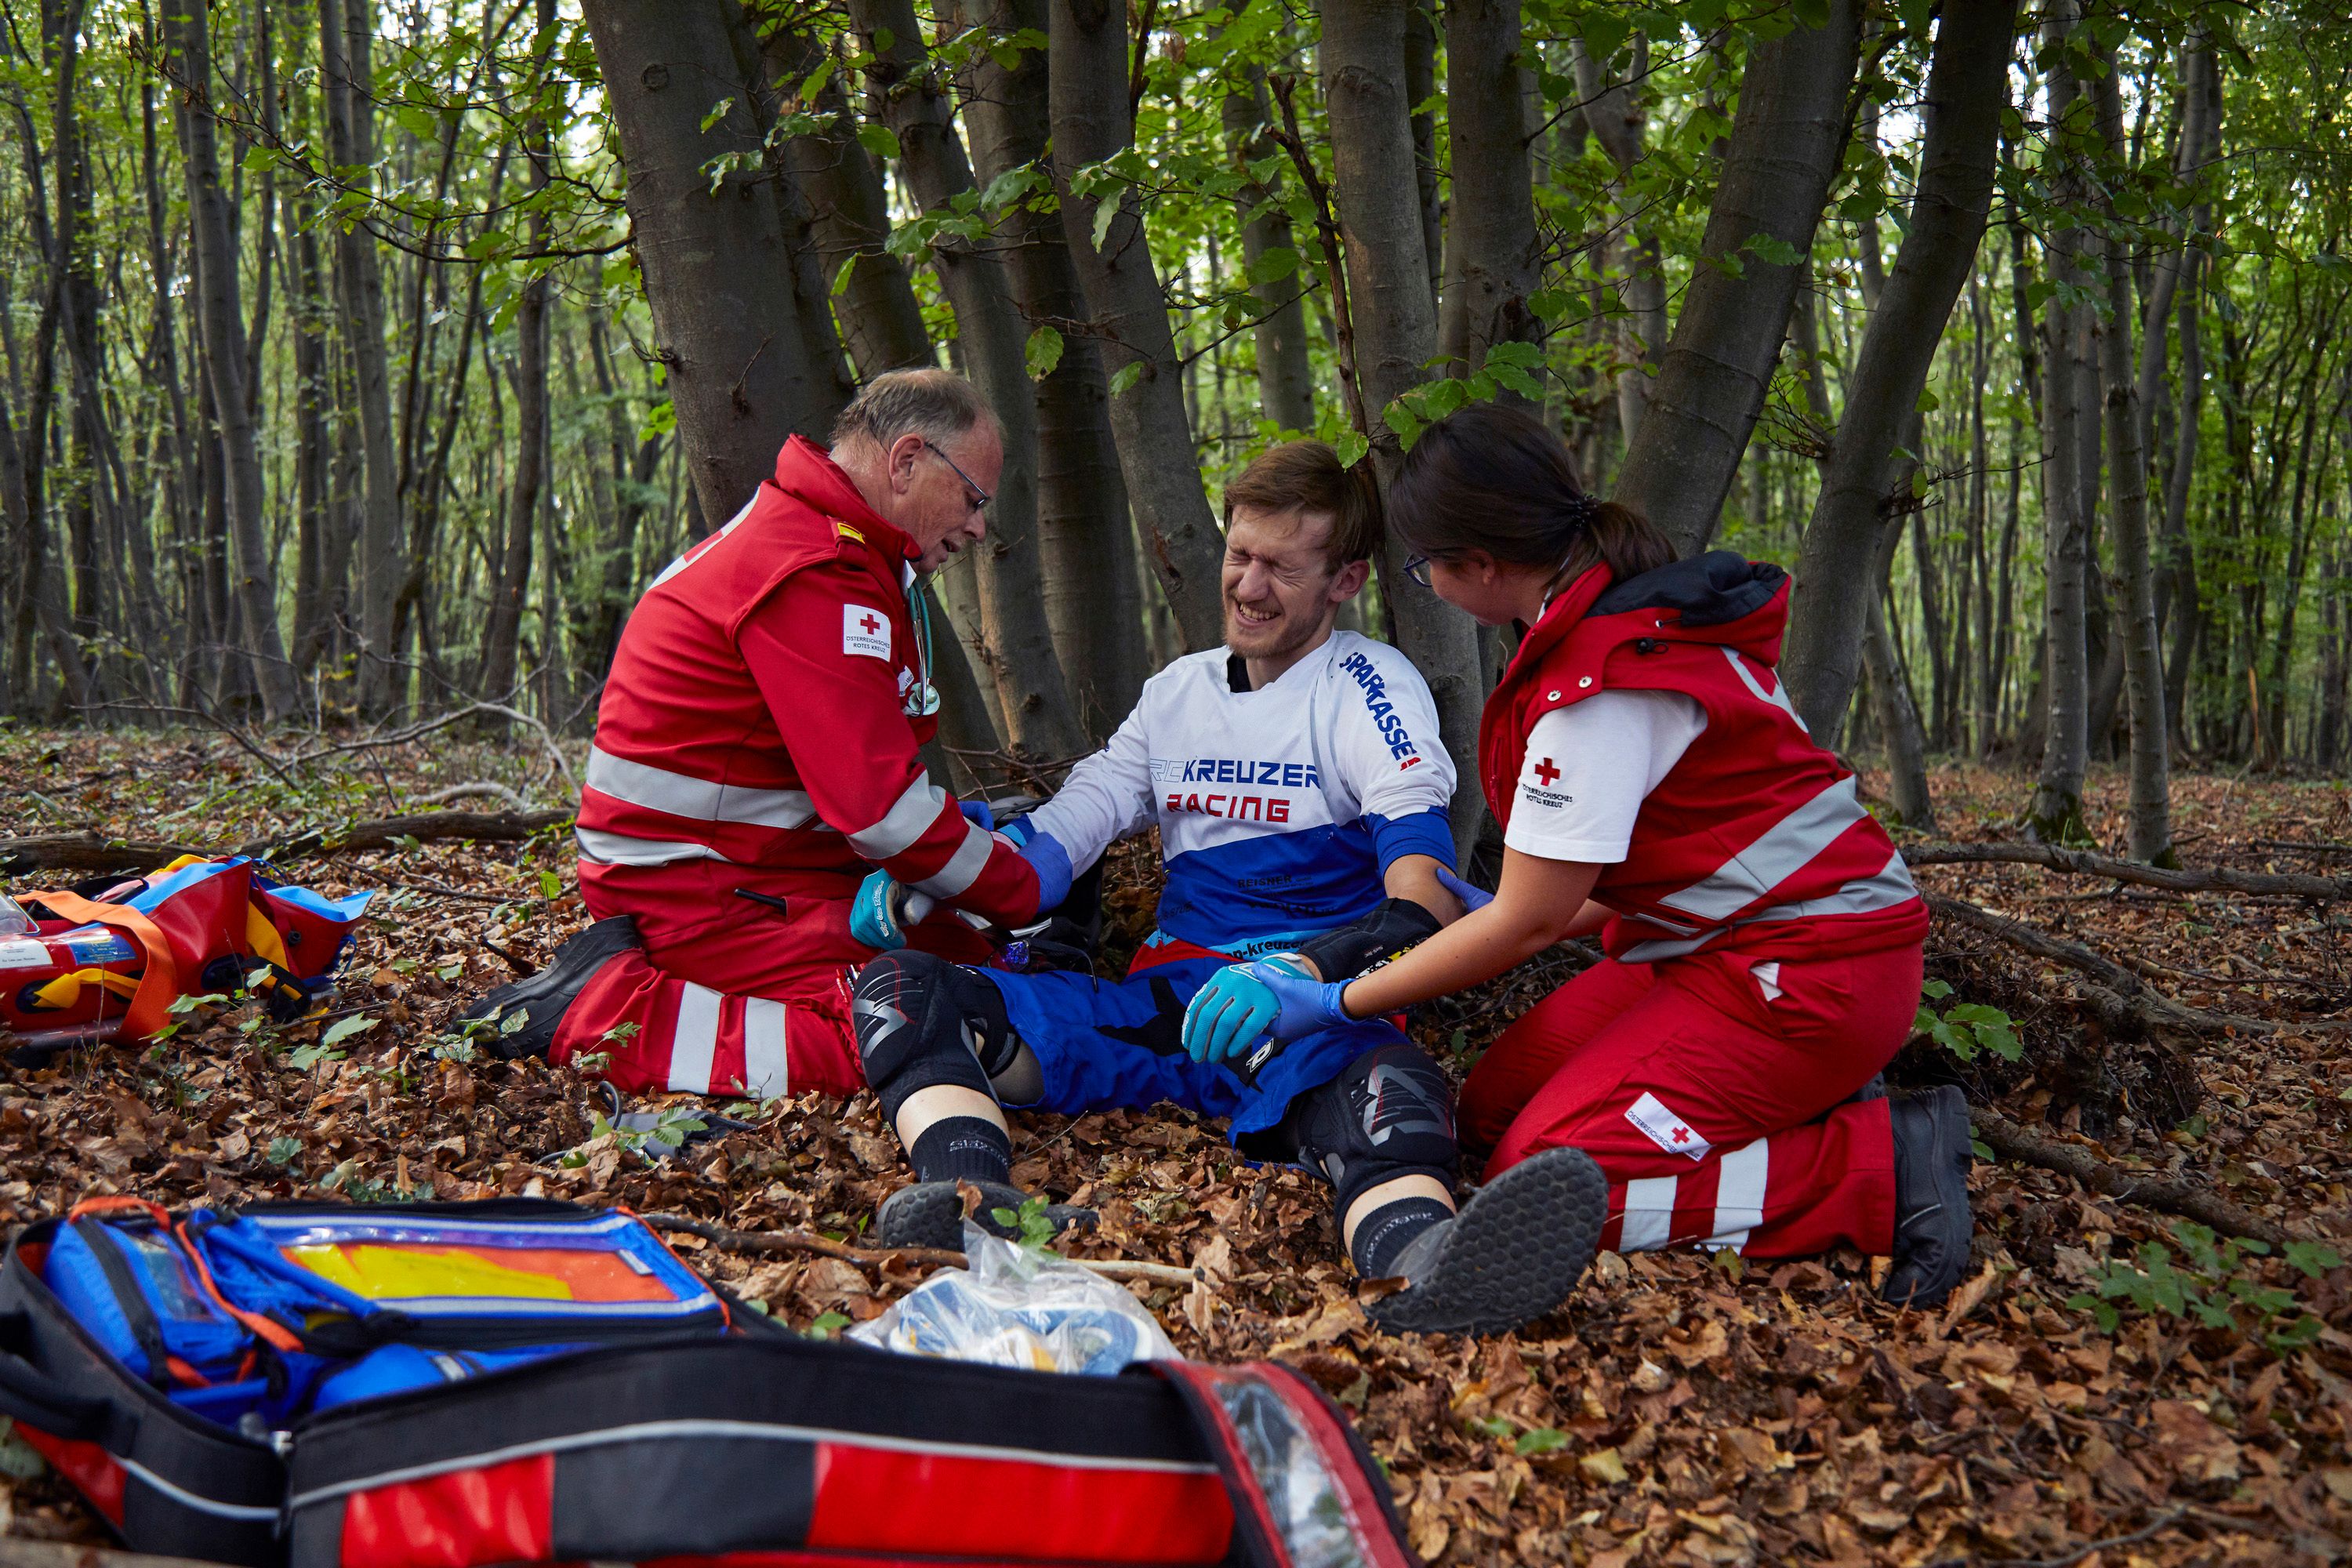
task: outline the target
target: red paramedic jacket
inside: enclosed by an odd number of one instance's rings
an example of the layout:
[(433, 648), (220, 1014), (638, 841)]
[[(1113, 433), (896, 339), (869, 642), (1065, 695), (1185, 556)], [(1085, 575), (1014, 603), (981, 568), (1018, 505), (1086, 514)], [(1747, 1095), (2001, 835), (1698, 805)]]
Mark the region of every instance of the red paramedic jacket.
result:
[(1706, 729), (1640, 806), (1625, 861), (1604, 868), (1592, 896), (1618, 914), (1602, 933), (1608, 955), (1626, 963), (1655, 963), (1721, 946), (1759, 961), (1869, 952), (1923, 941), (1929, 915), (1888, 835), (1857, 802), (1854, 776), (1809, 736), (1775, 673), (1790, 596), (1785, 572), (1716, 551), (1615, 584), (1607, 567), (1595, 565), (1558, 594), (1522, 640), (1482, 713), (1481, 770), (1491, 810), (1507, 826), (1530, 730), (1541, 715), (1608, 689), (1673, 689), (1700, 702)]
[(730, 522), (665, 569), (626, 622), (602, 699), (576, 827), (584, 872), (709, 859), (755, 869), (755, 885), (791, 896), (845, 900), (877, 865), (905, 884), (1009, 926), (1034, 919), (1040, 889), (1034, 871), (1011, 845), (966, 820), (953, 797), (930, 783), (918, 752), (938, 723), (921, 711), (925, 679), (906, 593), (917, 551), (907, 536), (875, 514), (824, 450), (795, 435), (781, 451), (774, 475)]

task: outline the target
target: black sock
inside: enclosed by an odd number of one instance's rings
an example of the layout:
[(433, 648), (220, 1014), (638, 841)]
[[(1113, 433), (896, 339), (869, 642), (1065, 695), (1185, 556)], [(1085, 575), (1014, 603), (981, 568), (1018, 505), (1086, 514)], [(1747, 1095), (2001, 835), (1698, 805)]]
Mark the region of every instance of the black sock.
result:
[(1435, 1224), (1452, 1217), (1454, 1211), (1447, 1205), (1433, 1197), (1406, 1197), (1379, 1206), (1357, 1225), (1350, 1253), (1360, 1277), (1367, 1279), (1390, 1278), (1395, 1258), (1410, 1242)]
[(976, 1117), (949, 1117), (932, 1124), (916, 1140), (910, 1152), (919, 1182), (965, 1180), (1010, 1184), (1011, 1153), (1008, 1131), (990, 1121)]

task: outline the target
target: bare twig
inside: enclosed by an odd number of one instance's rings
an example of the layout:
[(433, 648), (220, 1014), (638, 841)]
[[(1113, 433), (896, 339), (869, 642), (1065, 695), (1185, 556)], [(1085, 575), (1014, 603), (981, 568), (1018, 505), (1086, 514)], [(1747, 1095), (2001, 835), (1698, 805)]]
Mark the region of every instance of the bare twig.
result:
[(532, 809), (530, 803), (510, 786), (493, 781), (483, 780), (462, 783), (434, 791), (418, 797), (426, 803), (439, 805), (456, 799), (475, 795), (495, 795), (515, 811), (527, 811)]
[(0, 839), (0, 874), (16, 874), (37, 869), (77, 870), (91, 873), (140, 870), (187, 855), (208, 857), (234, 854), (266, 859), (289, 860), (324, 853), (383, 849), (404, 839), (471, 838), (511, 843), (572, 819), (568, 809), (493, 814), (440, 811), (361, 821), (335, 828), (312, 828), (259, 838), (232, 847), (113, 837), (94, 829)]
[(2185, 1505), (2174, 1507), (2139, 1529), (2125, 1534), (2092, 1541), (2067, 1552), (2045, 1559), (1961, 1557), (1937, 1559), (1929, 1568), (2067, 1568), (2094, 1552), (2135, 1544), (2147, 1540), (2180, 1521), (2189, 1510)]
[(1927, 844), (1906, 847), (1903, 857), (1910, 866), (2011, 863), (2037, 865), (2066, 874), (2095, 876), (2176, 892), (2228, 891), (2335, 900), (2352, 898), (2352, 879), (2299, 874), (2247, 872), (2221, 868), (2166, 868), (2047, 844), (1992, 843), (1988, 844)]
[(1287, 73), (1271, 73), (1266, 81), (1281, 110), (1282, 129), (1268, 127), (1267, 136), (1288, 153), (1313, 206), (1332, 310), (1339, 375), (1353, 426), (1369, 440), (1374, 437), (1357, 373), (1352, 320), (1341, 253), (1341, 237), (1328, 191), (1302, 137), (1294, 102), (1296, 79)]
[(2225, 1235), (2252, 1237), (2275, 1248), (2305, 1237), (2220, 1196), (2204, 1184), (2189, 1180), (2137, 1175), (2103, 1160), (2083, 1145), (2063, 1142), (2024, 1127), (1989, 1107), (1970, 1107), (1976, 1135), (2000, 1157), (2056, 1172), (2109, 1197), (2193, 1219)]
[(292, 760), (299, 764), (342, 752), (365, 752), (403, 745), (478, 714), (493, 714), (536, 730), (556, 770), (575, 795), (579, 784), (551, 731), (541, 721), (506, 705), (486, 701), (477, 701), (391, 733), (329, 743), (300, 753)]

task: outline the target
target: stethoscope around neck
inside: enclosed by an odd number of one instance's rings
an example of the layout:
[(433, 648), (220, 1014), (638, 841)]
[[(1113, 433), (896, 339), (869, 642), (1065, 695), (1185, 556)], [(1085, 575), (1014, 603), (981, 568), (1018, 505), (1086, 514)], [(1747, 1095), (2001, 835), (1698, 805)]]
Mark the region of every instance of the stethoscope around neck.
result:
[(918, 660), (918, 682), (908, 694), (917, 705), (905, 710), (909, 717), (931, 717), (940, 710), (940, 696), (932, 679), (932, 640), (928, 595), (923, 575), (909, 573), (907, 592), (915, 613), (912, 618), (916, 636)]

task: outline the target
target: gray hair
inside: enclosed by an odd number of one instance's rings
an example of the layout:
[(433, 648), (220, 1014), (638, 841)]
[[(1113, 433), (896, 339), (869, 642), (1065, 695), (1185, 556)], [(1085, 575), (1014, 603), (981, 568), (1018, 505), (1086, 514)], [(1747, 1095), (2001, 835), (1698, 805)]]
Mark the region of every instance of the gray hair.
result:
[(938, 367), (890, 371), (874, 378), (840, 414), (832, 431), (832, 444), (836, 447), (861, 437), (886, 449), (909, 433), (940, 444), (961, 436), (983, 421), (997, 428), (997, 420), (969, 380)]

